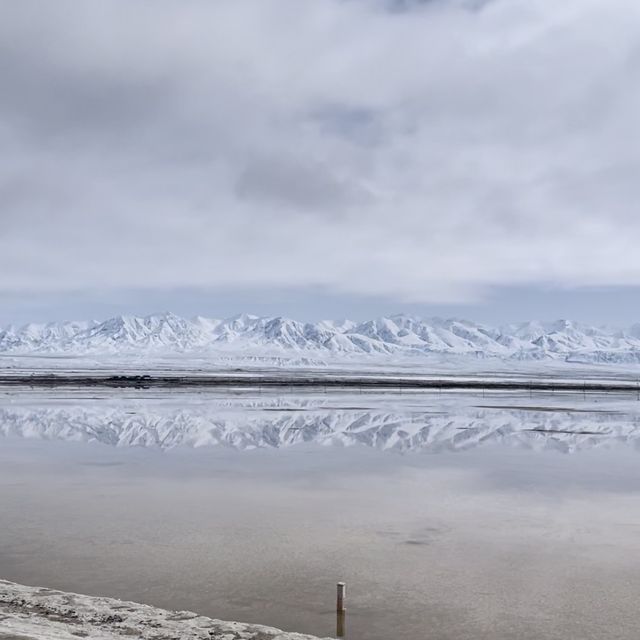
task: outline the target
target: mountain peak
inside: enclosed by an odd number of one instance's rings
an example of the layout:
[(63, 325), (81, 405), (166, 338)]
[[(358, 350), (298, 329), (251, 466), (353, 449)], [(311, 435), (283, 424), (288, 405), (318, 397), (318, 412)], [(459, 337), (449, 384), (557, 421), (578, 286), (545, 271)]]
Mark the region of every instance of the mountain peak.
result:
[(269, 354), (275, 349), (293, 353), (314, 353), (314, 358), (329, 354), (348, 357), (361, 355), (383, 357), (390, 355), (414, 358), (431, 354), (543, 360), (548, 358), (600, 362), (640, 363), (640, 323), (625, 330), (598, 328), (563, 319), (548, 323), (532, 321), (495, 328), (462, 319), (420, 318), (404, 314), (394, 314), (356, 323), (348, 320), (305, 323), (281, 316), (261, 317), (244, 313), (222, 320), (199, 317), (190, 320), (167, 311), (142, 317), (119, 315), (101, 322), (33, 323), (19, 328), (5, 327), (0, 333), (0, 351), (22, 353), (61, 352), (77, 354), (131, 353), (153, 349), (177, 352), (206, 351), (214, 358), (217, 351), (239, 349), (242, 353)]

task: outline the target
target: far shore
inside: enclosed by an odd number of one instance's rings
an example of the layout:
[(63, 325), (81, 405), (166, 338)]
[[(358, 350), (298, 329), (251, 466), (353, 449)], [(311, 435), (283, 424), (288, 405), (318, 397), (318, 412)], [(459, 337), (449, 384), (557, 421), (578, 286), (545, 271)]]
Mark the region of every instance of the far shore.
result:
[(522, 376), (494, 375), (472, 376), (465, 375), (433, 376), (425, 375), (363, 374), (325, 373), (284, 370), (280, 373), (254, 371), (198, 373), (157, 373), (141, 374), (135, 373), (115, 374), (111, 372), (66, 372), (26, 374), (23, 370), (15, 374), (4, 372), (0, 375), (0, 387), (25, 386), (39, 388), (78, 387), (149, 388), (215, 388), (272, 389), (281, 391), (305, 389), (330, 390), (400, 390), (404, 389), (416, 391), (460, 390), (574, 392), (615, 392), (640, 393), (640, 384), (637, 378), (627, 377), (578, 379), (552, 375), (527, 378)]

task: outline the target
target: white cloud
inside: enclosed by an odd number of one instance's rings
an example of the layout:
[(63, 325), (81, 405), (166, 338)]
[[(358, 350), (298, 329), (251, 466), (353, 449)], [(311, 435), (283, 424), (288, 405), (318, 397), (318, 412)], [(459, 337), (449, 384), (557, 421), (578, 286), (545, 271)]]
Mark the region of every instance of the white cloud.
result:
[(553, 284), (563, 286), (640, 284), (640, 258), (634, 243), (640, 232), (635, 203), (640, 200), (640, 81), (640, 5), (630, 0), (494, 0), (484, 3), (444, 0), (392, 3), (375, 0), (245, 0), (76, 3), (68, 0), (42, 4), (23, 0), (4, 5), (0, 26), (0, 217), (0, 290), (57, 291), (110, 287), (320, 286), (337, 293), (372, 294), (419, 302), (469, 301), (500, 285)]

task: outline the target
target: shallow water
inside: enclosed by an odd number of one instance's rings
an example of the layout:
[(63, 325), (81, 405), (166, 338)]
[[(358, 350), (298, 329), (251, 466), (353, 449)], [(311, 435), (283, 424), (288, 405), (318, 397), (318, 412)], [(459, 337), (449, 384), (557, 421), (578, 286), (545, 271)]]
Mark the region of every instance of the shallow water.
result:
[(24, 393), (4, 397), (0, 422), (5, 438), (0, 440), (0, 576), (13, 581), (192, 610), (214, 617), (262, 623), (323, 636), (336, 634), (335, 582), (347, 581), (346, 636), (353, 639), (424, 638), (463, 640), (467, 638), (636, 638), (640, 614), (640, 475), (636, 446), (640, 405), (626, 398), (569, 396), (363, 396), (163, 395), (144, 394), (54, 396)]

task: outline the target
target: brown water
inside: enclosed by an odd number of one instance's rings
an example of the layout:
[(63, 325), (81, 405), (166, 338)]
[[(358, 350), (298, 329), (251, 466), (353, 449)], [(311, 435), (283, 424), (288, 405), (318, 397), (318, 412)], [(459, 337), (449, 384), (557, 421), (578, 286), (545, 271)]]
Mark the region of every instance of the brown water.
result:
[(262, 623), (323, 636), (336, 635), (335, 582), (347, 582), (346, 636), (352, 639), (443, 639), (637, 638), (640, 618), (640, 473), (638, 453), (624, 446), (580, 451), (572, 455), (529, 451), (498, 445), (453, 453), (403, 455), (361, 447), (320, 447), (310, 444), (275, 450), (247, 451), (213, 448), (166, 451), (8, 438), (0, 441), (0, 577), (13, 581), (138, 601), (173, 609), (189, 609), (213, 617)]

